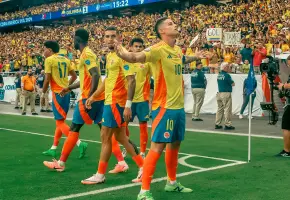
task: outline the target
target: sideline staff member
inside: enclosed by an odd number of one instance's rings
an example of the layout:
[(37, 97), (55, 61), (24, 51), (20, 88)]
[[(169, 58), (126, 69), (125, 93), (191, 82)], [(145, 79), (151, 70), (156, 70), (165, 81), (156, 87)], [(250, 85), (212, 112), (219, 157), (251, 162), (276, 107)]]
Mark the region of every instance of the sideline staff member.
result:
[(232, 116), (232, 99), (231, 95), (232, 91), (232, 86), (235, 86), (235, 84), (228, 72), (230, 71), (230, 67), (229, 63), (225, 62), (224, 61), (221, 65), (221, 71), (218, 75), (217, 79), (218, 87), (218, 92), (216, 96), (218, 107), (218, 109), (216, 115), (215, 129), (222, 129), (221, 122), (222, 124), (222, 119), (225, 118), (225, 125), (224, 130), (233, 130), (236, 128), (232, 126), (231, 118)]
[(34, 76), (31, 68), (29, 68), (27, 74), (27, 75), (22, 78), (22, 85), (23, 103), (22, 115), (26, 115), (27, 103), (29, 97), (30, 102), (31, 110), (32, 115), (38, 115), (35, 110), (35, 106), (36, 88), (36, 80)]
[[(286, 157), (290, 157), (290, 122), (289, 124), (290, 116), (290, 97), (287, 97), (286, 105), (285, 110), (282, 117), (282, 129), (284, 137), (284, 149), (277, 155), (279, 156)], [(288, 82), (284, 84), (280, 83), (278, 86), (279, 89), (282, 90), (282, 91), (287, 89), (288, 91), (290, 88), (290, 79), (289, 80), (288, 78)], [(288, 56), (287, 61), (287, 65), (289, 69), (290, 67), (290, 56)], [(290, 77), (290, 75), (289, 74), (289, 79)]]
[(199, 119), (200, 110), (203, 104), (205, 95), (205, 90), (207, 83), (206, 77), (205, 76), (201, 69), (202, 69), (202, 63), (199, 59), (197, 62), (196, 60), (196, 68), (191, 74), (191, 83), (192, 91), (194, 102), (193, 108), (192, 121), (203, 121), (200, 117)]

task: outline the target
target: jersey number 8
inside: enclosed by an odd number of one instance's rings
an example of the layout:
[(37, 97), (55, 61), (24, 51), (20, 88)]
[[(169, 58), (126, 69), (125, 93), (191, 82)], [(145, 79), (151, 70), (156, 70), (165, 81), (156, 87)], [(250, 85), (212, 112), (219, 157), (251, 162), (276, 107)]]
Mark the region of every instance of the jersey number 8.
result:
[(66, 69), (67, 71), (67, 66), (66, 62), (60, 62), (62, 63), (58, 62), (58, 67), (60, 78), (65, 78), (66, 76), (66, 72), (67, 74)]

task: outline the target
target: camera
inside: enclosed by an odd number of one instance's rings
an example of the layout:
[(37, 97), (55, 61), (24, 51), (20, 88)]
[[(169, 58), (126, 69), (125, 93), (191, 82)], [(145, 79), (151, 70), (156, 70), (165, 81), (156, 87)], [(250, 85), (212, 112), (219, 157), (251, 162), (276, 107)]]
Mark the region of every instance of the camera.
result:
[[(260, 103), (262, 110), (268, 111), (269, 113), (269, 124), (271, 125), (275, 125), (277, 122), (279, 117), (278, 110), (274, 102), (273, 93), (274, 93), (274, 89), (277, 90), (279, 90), (277, 86), (274, 82), (275, 79), (277, 75), (279, 75), (280, 68), (279, 64), (279, 60), (274, 58), (271, 56), (267, 56), (267, 58), (263, 60), (260, 66), (260, 69), (261, 73), (267, 73), (267, 76), (270, 82), (270, 88), (271, 98), (271, 102), (262, 102)], [(284, 90), (278, 94), (281, 95), (290, 95), (290, 94), (288, 91)]]
[(261, 73), (266, 72), (268, 76), (268, 77), (270, 80), (274, 80), (277, 75), (279, 75), (280, 68), (279, 65), (279, 60), (277, 59), (275, 59), (271, 56), (267, 56), (267, 58), (263, 60), (260, 66), (260, 69)]

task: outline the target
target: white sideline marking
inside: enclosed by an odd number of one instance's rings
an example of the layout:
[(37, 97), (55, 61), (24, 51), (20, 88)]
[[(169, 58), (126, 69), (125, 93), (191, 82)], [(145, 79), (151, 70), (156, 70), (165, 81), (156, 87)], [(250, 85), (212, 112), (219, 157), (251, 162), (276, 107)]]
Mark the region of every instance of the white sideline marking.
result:
[(180, 164), (188, 167), (194, 169), (200, 169), (198, 170), (202, 169), (206, 169), (204, 168), (192, 165), (189, 164), (184, 161), (187, 159), (192, 157), (196, 157), (195, 156), (189, 155), (178, 159), (178, 163), (180, 163)]
[[(178, 154), (181, 155), (189, 156), (194, 157), (198, 157), (205, 158), (209, 159), (218, 160), (229, 162), (239, 163), (243, 161), (235, 160), (233, 160), (221, 158), (213, 157), (204, 156), (195, 154), (191, 154), (179, 152)], [(14, 132), (26, 133), (28, 134), (42, 136), (49, 137), (53, 137), (51, 138), (55, 137), (53, 135), (49, 135), (40, 133), (25, 131), (17, 130), (13, 129), (1, 128), (0, 126), (0, 130), (4, 130)], [(99, 141), (84, 139), (80, 139), (83, 141), (95, 143), (97, 143), (101, 144), (101, 142)], [(64, 139), (67, 137), (61, 137)], [(149, 150), (148, 147), (147, 150)]]
[[(210, 130), (194, 129), (186, 128), (186, 131), (192, 132), (203, 133), (216, 134), (223, 135), (240, 136), (244, 137), (248, 137), (248, 134), (244, 133), (228, 132), (216, 131)], [(251, 134), (251, 137), (263, 138), (272, 139), (283, 139), (283, 137), (279, 136), (261, 135), (255, 134)], [(45, 118), (51, 119), (54, 117), (50, 116), (46, 116), (42, 115), (35, 116), (31, 115), (27, 115), (22, 117), (28, 117)], [(20, 116), (21, 113), (5, 112), (0, 112), (0, 114), (4, 114)], [(129, 126), (135, 126), (133, 127), (139, 126), (139, 124), (135, 123), (130, 123)], [(72, 118), (67, 118), (67, 120), (72, 120)], [(148, 127), (151, 127), (150, 123), (149, 125), (148, 123)]]
[[(48, 199), (49, 200), (62, 200), (80, 197), (91, 195), (94, 195), (107, 192), (115, 191), (136, 186), (141, 185), (140, 183), (134, 183), (130, 184), (119, 186), (112, 187), (101, 189), (91, 191), (87, 192), (80, 193), (57, 197)], [(187, 176), (193, 174), (201, 173), (202, 172), (211, 171), (228, 167), (230, 167), (238, 165), (244, 164), (247, 162), (241, 162), (237, 163), (234, 163), (222, 165), (220, 166), (203, 169), (177, 174), (177, 177), (182, 177)], [(167, 180), (167, 177), (164, 177), (160, 178), (154, 179), (153, 178), (152, 183), (162, 182), (161, 181)]]

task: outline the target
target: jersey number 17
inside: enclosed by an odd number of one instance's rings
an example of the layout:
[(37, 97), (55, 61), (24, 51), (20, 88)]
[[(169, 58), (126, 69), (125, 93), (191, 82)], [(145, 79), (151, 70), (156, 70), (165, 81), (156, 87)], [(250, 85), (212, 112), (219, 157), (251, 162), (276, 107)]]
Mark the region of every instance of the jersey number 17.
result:
[(58, 62), (58, 67), (60, 78), (65, 78), (67, 74), (67, 66), (66, 62), (60, 62), (62, 63)]

